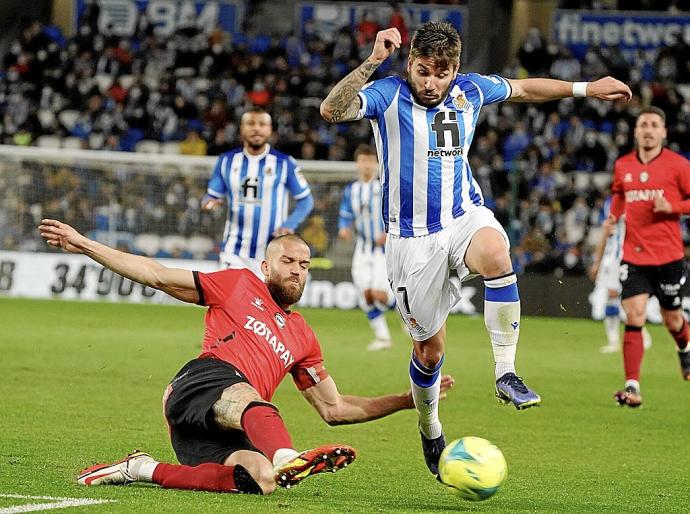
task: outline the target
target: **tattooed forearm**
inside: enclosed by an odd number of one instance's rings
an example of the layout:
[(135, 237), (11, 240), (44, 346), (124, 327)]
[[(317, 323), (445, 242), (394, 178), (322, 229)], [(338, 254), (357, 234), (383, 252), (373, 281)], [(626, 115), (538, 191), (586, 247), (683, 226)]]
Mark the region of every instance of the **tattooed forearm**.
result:
[(360, 108), (357, 94), (380, 64), (367, 60), (345, 77), (336, 85), (323, 102), (321, 111), (325, 118), (331, 122), (349, 121), (355, 119)]

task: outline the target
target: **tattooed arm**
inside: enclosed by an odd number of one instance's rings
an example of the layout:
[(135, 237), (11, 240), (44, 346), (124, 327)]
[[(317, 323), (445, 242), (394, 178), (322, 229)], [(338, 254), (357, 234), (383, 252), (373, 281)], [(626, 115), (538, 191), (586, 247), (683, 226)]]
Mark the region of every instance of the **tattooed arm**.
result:
[(332, 123), (356, 120), (360, 107), (360, 101), (358, 97), (358, 93), (376, 69), (392, 54), (395, 49), (400, 47), (401, 39), (399, 31), (393, 27), (377, 33), (372, 53), (361, 65), (345, 77), (337, 84), (322, 103), (320, 107), (320, 113), (325, 120)]

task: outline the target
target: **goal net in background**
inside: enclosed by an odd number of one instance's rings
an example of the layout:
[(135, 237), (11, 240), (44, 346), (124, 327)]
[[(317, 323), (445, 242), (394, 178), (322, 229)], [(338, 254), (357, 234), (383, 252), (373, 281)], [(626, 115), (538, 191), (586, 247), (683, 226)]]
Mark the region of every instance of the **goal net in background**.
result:
[[(208, 261), (204, 269), (215, 269), (226, 217), (226, 206), (210, 212), (200, 210), (200, 203), (216, 161), (214, 157), (195, 157), (175, 155), (93, 151), (2, 146), (0, 150), (0, 251), (4, 257), (4, 287), (7, 293), (7, 254), (13, 253), (16, 261), (25, 261), (37, 252), (53, 254), (65, 260), (65, 254), (47, 247), (35, 229), (42, 218), (50, 217), (65, 221), (92, 238), (125, 251), (158, 258), (184, 261), (181, 266), (200, 270), (199, 261)], [(315, 208), (298, 230), (312, 247), (313, 263), (311, 278), (328, 280), (335, 287), (339, 282), (350, 281), (350, 262), (353, 248), (352, 243), (337, 240), (337, 217), (342, 188), (356, 177), (354, 162), (300, 161), (301, 166), (314, 194)], [(71, 297), (85, 297), (81, 290), (90, 287), (85, 283), (91, 271), (99, 275), (94, 279), (104, 291), (111, 276), (91, 265), (64, 271), (63, 279), (52, 277), (51, 293), (58, 294), (69, 288), (77, 291)], [(347, 293), (332, 291), (333, 300), (324, 303), (337, 303), (337, 296), (353, 296), (349, 288)], [(124, 284), (125, 292), (131, 284)], [(4, 288), (0, 279), (0, 292)]]
[[(36, 298), (55, 298), (159, 303), (172, 301), (167, 295), (131, 282), (105, 269), (84, 256), (68, 254), (48, 247), (35, 229), (43, 217), (51, 217), (63, 220), (94, 239), (123, 250), (161, 259), (164, 265), (207, 272), (216, 270), (226, 215), (226, 207), (209, 212), (201, 211), (200, 202), (215, 164), (215, 158), (172, 155), (6, 146), (0, 146), (0, 295)], [(343, 187), (356, 176), (354, 162), (300, 161), (301, 166), (314, 194), (315, 208), (298, 231), (312, 247), (312, 268), (300, 306), (351, 309), (357, 307), (359, 295), (351, 281), (350, 268), (353, 243), (337, 240), (337, 217)], [(570, 277), (566, 283), (551, 275), (526, 274), (521, 276), (521, 296), (525, 298), (524, 311), (528, 315), (589, 316), (588, 296), (592, 286), (585, 277)], [(463, 297), (452, 311), (470, 314), (482, 311), (483, 289), (480, 281), (462, 283), (453, 275)]]

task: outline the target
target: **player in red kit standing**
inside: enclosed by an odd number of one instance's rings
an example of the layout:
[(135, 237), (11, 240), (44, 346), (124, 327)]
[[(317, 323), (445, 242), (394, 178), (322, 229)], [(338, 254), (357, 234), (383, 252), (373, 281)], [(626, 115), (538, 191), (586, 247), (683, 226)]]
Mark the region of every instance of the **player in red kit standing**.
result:
[(683, 257), (684, 253), (679, 220), (680, 214), (690, 214), (690, 164), (687, 159), (663, 147), (666, 136), (665, 113), (656, 107), (649, 107), (642, 110), (637, 118), (634, 133), (637, 150), (618, 159), (615, 164), (612, 190), (613, 198), (610, 221), (614, 222), (624, 214), (627, 227), (620, 270), (622, 304), (627, 317), (623, 349), (625, 376), (624, 390), (616, 392), (615, 397), (619, 404), (637, 408), (642, 402), (640, 387), (640, 370), (644, 350), (641, 330), (646, 322), (646, 307), (649, 296), (654, 295), (658, 298), (664, 323), (676, 343), (683, 378), (690, 381), (690, 348), (688, 344), (688, 323), (681, 309), (680, 290), (686, 279)]
[[(414, 407), (411, 392), (374, 397), (342, 396), (325, 369), (318, 339), (301, 315), (289, 309), (302, 295), (310, 262), (310, 252), (306, 243), (297, 235), (278, 236), (269, 243), (261, 268), (265, 277), (263, 282), (248, 269), (229, 269), (209, 274), (165, 267), (151, 259), (118, 251), (87, 238), (68, 225), (46, 218), (38, 228), (49, 245), (74, 253), (82, 253), (119, 274), (139, 283), (159, 289), (180, 300), (207, 306), (202, 354), (184, 366), (170, 383), (164, 395), (164, 412), (169, 428), (172, 446), (181, 465), (160, 463), (144, 452), (135, 452), (117, 463), (92, 466), (81, 472), (77, 481), (83, 485), (124, 484), (134, 482), (153, 482), (166, 488), (189, 489), (222, 492), (269, 494), (278, 486), (291, 487), (312, 474), (342, 469), (355, 459), (355, 450), (345, 445), (327, 445), (300, 453), (294, 450), (290, 436), (277, 409), (270, 401), (280, 382), (289, 373), (305, 397), (327, 423), (332, 425), (364, 422)], [(446, 376), (442, 387), (444, 391), (452, 386), (453, 379)]]

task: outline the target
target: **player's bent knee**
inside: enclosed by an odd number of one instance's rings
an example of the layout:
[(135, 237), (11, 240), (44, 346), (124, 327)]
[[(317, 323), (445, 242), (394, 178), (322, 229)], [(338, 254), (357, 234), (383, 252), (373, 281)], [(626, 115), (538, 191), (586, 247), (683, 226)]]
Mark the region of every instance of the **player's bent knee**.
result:
[(512, 271), (512, 264), (507, 244), (501, 233), (492, 228), (486, 227), (476, 233), (473, 237), (465, 256), (465, 262), (472, 271), (480, 274), (485, 277), (490, 278), (498, 276)]
[(214, 403), (213, 407), (214, 419), (221, 428), (242, 430), (241, 424), (242, 416), (247, 408), (253, 404), (263, 404), (275, 408), (272, 404), (264, 401), (256, 390), (249, 384), (245, 382), (241, 382), (232, 385), (225, 389), (218, 400)]

